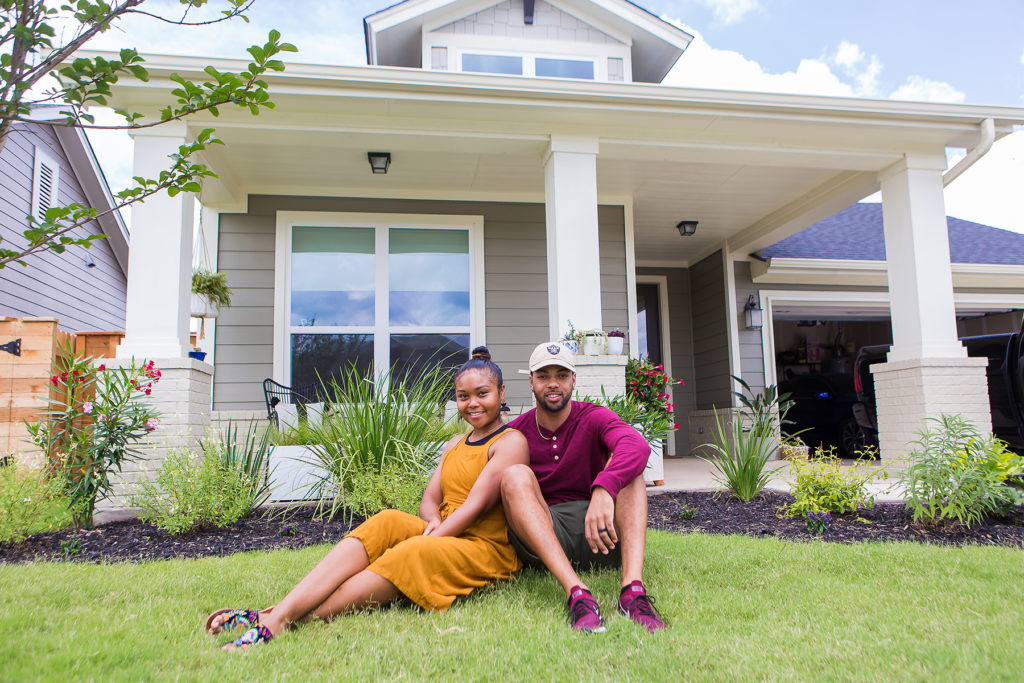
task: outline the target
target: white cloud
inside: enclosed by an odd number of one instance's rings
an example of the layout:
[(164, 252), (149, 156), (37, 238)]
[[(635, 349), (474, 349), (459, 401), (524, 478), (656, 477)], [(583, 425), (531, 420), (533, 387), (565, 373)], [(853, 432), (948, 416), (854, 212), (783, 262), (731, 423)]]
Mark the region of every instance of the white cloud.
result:
[(931, 80), (916, 75), (908, 78), (907, 82), (898, 88), (890, 95), (890, 99), (952, 103), (962, 103), (965, 99), (965, 94), (947, 82)]
[(854, 94), (854, 88), (840, 79), (824, 61), (811, 59), (802, 60), (795, 71), (780, 73), (769, 73), (758, 63), (735, 51), (716, 49), (709, 45), (699, 32), (675, 19), (661, 17), (693, 34), (694, 38), (684, 56), (663, 81), (666, 85), (710, 89), (821, 95), (850, 96)]
[(877, 97), (879, 93), (878, 77), (882, 70), (881, 63), (876, 55), (868, 55), (855, 43), (843, 40), (832, 54), (825, 58), (827, 62), (837, 67), (845, 76), (853, 81), (853, 95), (861, 97)]
[(730, 24), (738, 22), (751, 12), (760, 8), (760, 0), (698, 0), (704, 5), (708, 7), (713, 11), (715, 18), (725, 24)]
[(848, 68), (852, 68), (865, 59), (865, 54), (857, 44), (842, 40), (835, 53), (834, 60), (838, 65)]
[(1024, 176), (1024, 130), (1010, 135), (996, 142), (991, 150), (945, 189), (945, 206), (948, 215), (1024, 234), (1024, 202), (1020, 194), (1021, 183)]

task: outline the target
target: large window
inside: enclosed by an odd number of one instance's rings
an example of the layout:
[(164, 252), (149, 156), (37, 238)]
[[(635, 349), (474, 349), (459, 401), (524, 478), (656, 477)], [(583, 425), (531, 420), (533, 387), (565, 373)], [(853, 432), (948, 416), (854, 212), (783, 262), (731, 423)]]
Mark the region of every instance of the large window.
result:
[(595, 80), (595, 60), (591, 58), (577, 59), (558, 57), (546, 57), (531, 55), (517, 55), (475, 52), (461, 52), (461, 71), (472, 72), (574, 79)]
[[(422, 223), (388, 221), (384, 215), (369, 221), (355, 221), (350, 215), (312, 214), (279, 215), (279, 264), (285, 266), (284, 282), (279, 281), (279, 319), (287, 320), (277, 338), (285, 350), (278, 352), (275, 373), (296, 386), (334, 375), (353, 363), (362, 371), (384, 372), (390, 368), (402, 375), (440, 363), (453, 364), (464, 362), (482, 324), (478, 299), (483, 292), (474, 292), (473, 283), (483, 276), (474, 260), (479, 221), (462, 225), (446, 223), (435, 217), (423, 217)], [(286, 254), (285, 264), (281, 262), (280, 251)]]

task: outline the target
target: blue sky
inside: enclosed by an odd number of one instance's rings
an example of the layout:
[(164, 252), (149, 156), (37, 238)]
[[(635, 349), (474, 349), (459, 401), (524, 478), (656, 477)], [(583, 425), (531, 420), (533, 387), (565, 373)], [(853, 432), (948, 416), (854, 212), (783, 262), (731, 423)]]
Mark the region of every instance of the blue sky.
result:
[[(1024, 0), (724, 0), (639, 0), (639, 6), (696, 34), (696, 39), (664, 82), (676, 86), (1024, 107)], [(242, 57), (248, 44), (264, 41), (269, 28), (276, 28), (301, 51), (289, 61), (354, 65), (366, 64), (362, 18), (391, 4), (396, 0), (256, 0), (249, 25), (241, 22), (204, 29), (169, 30), (166, 25), (140, 18), (100, 37), (89, 46), (103, 50), (133, 45), (143, 52), (209, 56)], [(950, 215), (1024, 233), (1024, 134), (1023, 130), (997, 143), (983, 160), (946, 189), (947, 211)], [(124, 135), (94, 136), (94, 143), (112, 185), (120, 187), (130, 175), (130, 161)], [(177, 8), (177, 0), (151, 0), (150, 5)]]

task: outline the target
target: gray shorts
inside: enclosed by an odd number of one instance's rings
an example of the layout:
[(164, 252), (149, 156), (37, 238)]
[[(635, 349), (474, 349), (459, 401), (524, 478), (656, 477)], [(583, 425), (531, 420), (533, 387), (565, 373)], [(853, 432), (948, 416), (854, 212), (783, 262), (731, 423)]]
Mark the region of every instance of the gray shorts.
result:
[[(620, 543), (607, 554), (592, 552), (586, 540), (584, 523), (590, 500), (581, 500), (557, 504), (549, 507), (556, 537), (570, 562), (577, 568), (583, 569), (592, 568), (621, 567)], [(544, 568), (544, 564), (536, 554), (526, 547), (509, 527), (508, 532), (509, 539), (523, 565)]]

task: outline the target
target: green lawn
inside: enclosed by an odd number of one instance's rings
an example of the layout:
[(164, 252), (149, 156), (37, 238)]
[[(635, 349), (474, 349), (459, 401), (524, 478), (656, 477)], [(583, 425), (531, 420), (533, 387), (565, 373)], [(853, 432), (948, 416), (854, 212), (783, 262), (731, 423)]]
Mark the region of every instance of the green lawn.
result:
[(613, 612), (619, 584), (615, 572), (586, 576), (609, 617), (607, 634), (581, 637), (566, 627), (560, 588), (547, 574), (532, 572), (457, 604), (444, 615), (422, 613), (403, 607), (302, 626), (244, 655), (227, 655), (217, 649), (228, 637), (209, 637), (201, 627), (207, 612), (222, 606), (252, 607), (272, 603), (325, 552), (325, 548), (245, 554), (225, 558), (101, 566), (42, 563), (24, 566), (0, 565), (0, 681), (21, 680), (285, 679), (401, 680), (747, 680), (751, 679), (924, 680), (1020, 680), (1024, 649), (1024, 552), (1005, 548), (949, 548), (904, 544), (834, 545), (736, 537), (650, 533), (646, 581), (671, 630), (652, 637)]

